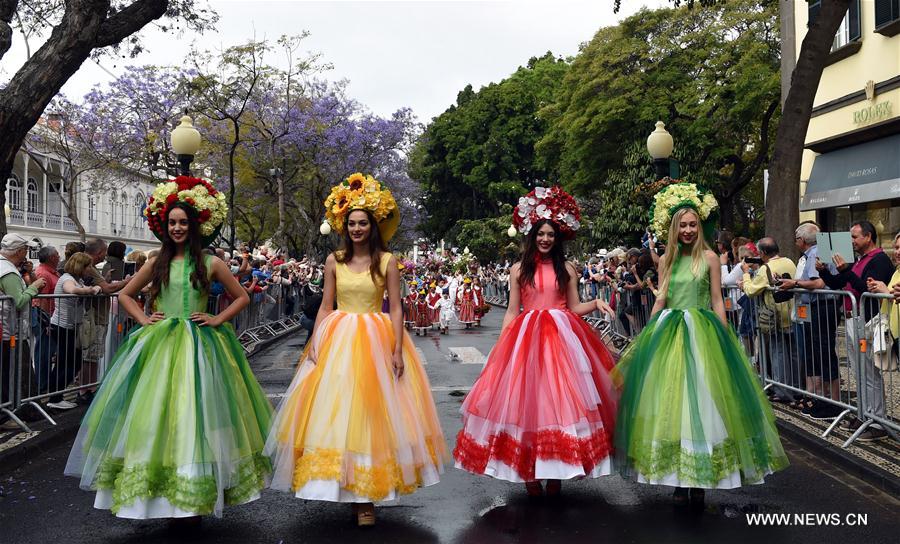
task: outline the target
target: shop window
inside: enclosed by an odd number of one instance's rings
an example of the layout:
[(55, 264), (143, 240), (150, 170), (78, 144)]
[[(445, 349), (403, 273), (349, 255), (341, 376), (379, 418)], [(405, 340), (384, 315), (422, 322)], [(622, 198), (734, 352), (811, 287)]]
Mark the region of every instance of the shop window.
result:
[(900, 0), (875, 0), (875, 32), (888, 36), (892, 36), (900, 34)]

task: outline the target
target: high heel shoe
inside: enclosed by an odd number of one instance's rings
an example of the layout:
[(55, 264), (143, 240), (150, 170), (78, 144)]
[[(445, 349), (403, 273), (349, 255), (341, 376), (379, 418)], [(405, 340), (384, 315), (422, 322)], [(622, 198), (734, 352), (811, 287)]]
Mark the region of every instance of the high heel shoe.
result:
[(558, 479), (548, 479), (546, 485), (546, 496), (549, 498), (558, 498), (561, 493), (561, 481)]
[(374, 526), (376, 521), (375, 514), (374, 504), (370, 503), (354, 503), (353, 507), (358, 527), (369, 527)]
[(536, 499), (542, 497), (543, 493), (542, 483), (537, 479), (536, 481), (530, 481), (525, 483), (526, 490), (527, 496), (531, 499)]
[(703, 509), (705, 505), (705, 490), (701, 488), (690, 488), (690, 501), (692, 508), (699, 509)]

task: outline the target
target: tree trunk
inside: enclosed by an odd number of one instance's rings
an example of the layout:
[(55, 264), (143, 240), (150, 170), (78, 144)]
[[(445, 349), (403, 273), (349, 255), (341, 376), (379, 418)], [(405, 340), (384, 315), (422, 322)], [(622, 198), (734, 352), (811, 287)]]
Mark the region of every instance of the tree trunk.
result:
[[(28, 132), (37, 122), (47, 105), (96, 47), (113, 45), (164, 14), (168, 6), (168, 0), (141, 0), (109, 17), (110, 0), (67, 0), (64, 14), (59, 24), (54, 27), (47, 41), (24, 64), (0, 92), (0, 208), (5, 207), (6, 181), (12, 171), (15, 159)], [(12, 37), (7, 18), (14, 13), (15, 4), (7, 0), (0, 4), (0, 58), (7, 52)], [(4, 214), (0, 213), (0, 235), (5, 235), (7, 228)]]
[[(720, 217), (719, 216), (720, 229), (735, 233), (735, 222), (734, 205), (736, 197), (732, 192), (728, 196), (722, 195), (716, 195), (716, 199), (718, 200)], [(707, 241), (711, 243), (715, 241)]]
[(776, 140), (769, 168), (769, 184), (766, 200), (766, 233), (775, 238), (781, 249), (782, 255), (796, 257), (793, 235), (799, 219), (800, 170), (806, 135), (816, 93), (835, 34), (848, 8), (850, 0), (831, 0), (822, 4), (817, 18), (809, 27), (800, 49), (799, 56), (791, 78), (791, 86), (788, 92), (777, 131)]

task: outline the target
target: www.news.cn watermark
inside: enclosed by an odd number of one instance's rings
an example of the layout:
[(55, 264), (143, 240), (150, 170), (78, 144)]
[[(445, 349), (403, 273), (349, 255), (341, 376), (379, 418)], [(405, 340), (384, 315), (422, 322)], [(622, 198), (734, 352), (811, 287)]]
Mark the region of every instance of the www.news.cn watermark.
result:
[(848, 526), (868, 526), (868, 514), (858, 513), (841, 514), (837, 513), (746, 513), (746, 518), (748, 525), (753, 526)]

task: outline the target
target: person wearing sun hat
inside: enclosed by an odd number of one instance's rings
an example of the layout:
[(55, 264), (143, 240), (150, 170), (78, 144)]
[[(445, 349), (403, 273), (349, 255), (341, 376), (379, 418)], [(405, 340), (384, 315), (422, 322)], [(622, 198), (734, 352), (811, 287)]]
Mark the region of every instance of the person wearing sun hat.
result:
[[(273, 409), (255, 378), (229, 321), (249, 304), (249, 298), (224, 261), (203, 251), (228, 214), (224, 196), (205, 180), (183, 176), (158, 184), (144, 211), (151, 229), (161, 242), (160, 254), (147, 262), (118, 295), (119, 305), (138, 323), (117, 351), (77, 434), (64, 473), (79, 478), (82, 489), (96, 491), (94, 508), (111, 510), (116, 516), (130, 519), (177, 518), (189, 523), (199, 522), (199, 516), (210, 514), (221, 516), (224, 506), (242, 504), (258, 499), (269, 478), (271, 463), (262, 453)], [(232, 299), (232, 303), (215, 316), (206, 313), (211, 282), (219, 281)], [(149, 316), (136, 297), (149, 284)]]
[[(0, 303), (0, 328), (2, 328), (2, 352), (0, 352), (0, 372), (2, 372), (2, 403), (7, 402), (10, 391), (11, 367), (13, 363), (11, 339), (20, 330), (29, 325), (27, 321), (17, 322), (15, 318), (17, 308), (21, 314), (31, 303), (32, 299), (45, 286), (45, 279), (39, 278), (26, 287), (19, 267), (27, 258), (29, 249), (35, 249), (40, 246), (35, 242), (27, 239), (16, 233), (7, 233), (0, 242), (0, 295), (11, 297), (12, 301)], [(5, 428), (13, 429), (19, 427), (13, 421), (5, 421)], [(6, 416), (0, 415), (4, 420)]]
[(464, 428), (458, 433), (454, 456), (457, 467), (472, 473), (513, 482), (524, 482), (528, 497), (540, 497), (544, 492), (542, 480), (547, 480), (547, 496), (559, 496), (563, 479), (599, 477), (611, 473), (611, 452), (617, 400), (617, 392), (609, 374), (615, 361), (598, 336), (580, 317), (595, 311), (612, 312), (603, 300), (580, 303), (578, 291), (579, 274), (565, 256), (564, 240), (572, 240), (580, 226), (580, 210), (573, 197), (558, 187), (539, 187), (520, 199), (508, 234), (523, 234), (521, 259), (510, 270), (510, 298), (499, 339), (491, 351), (484, 368), (461, 407)]
[[(280, 405), (265, 448), (274, 461), (272, 488), (289, 492), (302, 499), (353, 503), (357, 523), (363, 527), (375, 524), (374, 502), (392, 500), (438, 482), (448, 454), (425, 370), (409, 335), (404, 331), (400, 293), (400, 271), (395, 257), (384, 247), (399, 225), (399, 210), (389, 189), (372, 177), (356, 173), (332, 189), (325, 202), (327, 227), (320, 232), (336, 231), (342, 238), (341, 247), (326, 259), (323, 299), (314, 329), (316, 333), (301, 357), (301, 364)], [(381, 312), (384, 290), (388, 290), (389, 314)]]
[(617, 468), (627, 477), (643, 483), (675, 487), (674, 504), (703, 506), (706, 489), (729, 489), (762, 482), (767, 475), (789, 464), (777, 434), (773, 412), (733, 330), (728, 325), (723, 304), (719, 258), (709, 247), (719, 207), (714, 197), (697, 184), (674, 181), (655, 195), (651, 215), (653, 232), (668, 243), (660, 264), (659, 295), (653, 307), (651, 319), (623, 355), (615, 370), (624, 383), (619, 407), (615, 446)]

